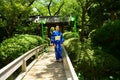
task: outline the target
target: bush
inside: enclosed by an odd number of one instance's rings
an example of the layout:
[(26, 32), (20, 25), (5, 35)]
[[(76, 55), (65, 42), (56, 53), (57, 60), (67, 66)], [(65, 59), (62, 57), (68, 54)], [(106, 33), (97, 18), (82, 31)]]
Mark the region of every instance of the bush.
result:
[(46, 37), (45, 38), (45, 44), (46, 42), (49, 46), (50, 42), (50, 38)]
[(33, 35), (29, 35), (25, 34), (26, 35), (16, 35), (12, 38), (5, 40), (0, 44), (0, 59), (1, 63), (0, 66), (3, 66), (7, 64), (18, 57), (26, 52), (31, 49), (41, 44), (42, 42), (42, 38), (38, 36)]
[(114, 80), (120, 79), (119, 77), (120, 75), (120, 71), (119, 66), (120, 68), (120, 62), (113, 56), (103, 51), (101, 47), (91, 47), (91, 42), (90, 40), (86, 40), (84, 43), (80, 43), (78, 39), (76, 38), (72, 38), (65, 40), (64, 44), (66, 49), (73, 64), (80, 80), (106, 80), (106, 79), (110, 80), (109, 76), (110, 78), (111, 76), (115, 79)]
[(50, 44), (50, 39), (47, 37), (45, 37), (44, 46), (44, 52), (48, 52), (49, 51), (48, 47)]
[[(76, 61), (78, 56), (77, 53), (80, 46), (79, 45), (75, 45), (77, 44), (75, 43), (80, 44), (79, 39), (79, 34), (77, 32), (76, 34), (73, 32), (66, 32), (62, 34), (64, 35), (63, 36), (65, 39), (64, 45), (65, 45), (67, 51), (71, 51), (67, 53), (69, 54), (69, 56), (72, 60), (73, 62)], [(72, 55), (73, 54), (75, 55)], [(74, 56), (74, 57), (73, 58), (73, 56)]]
[[(81, 42), (80, 44), (79, 39), (77, 38), (71, 38), (66, 40), (65, 39), (64, 45), (67, 51), (69, 56), (72, 61), (73, 62), (74, 62), (79, 58), (79, 54), (78, 54), (80, 47), (81, 49), (81, 44), (80, 46)], [(77, 43), (77, 44), (76, 45), (76, 43)]]
[(120, 60), (119, 55), (120, 57), (120, 44), (119, 46), (120, 42), (120, 20), (115, 20), (117, 21), (112, 22), (114, 21), (109, 21), (104, 24), (99, 30), (96, 30), (95, 35), (91, 38), (93, 43), (98, 46), (101, 46), (105, 52), (112, 54), (114, 56)]
[(70, 38), (75, 38), (73, 37), (79, 38), (79, 34), (78, 33), (70, 32), (67, 32), (63, 33), (63, 35), (65, 39), (66, 40)]

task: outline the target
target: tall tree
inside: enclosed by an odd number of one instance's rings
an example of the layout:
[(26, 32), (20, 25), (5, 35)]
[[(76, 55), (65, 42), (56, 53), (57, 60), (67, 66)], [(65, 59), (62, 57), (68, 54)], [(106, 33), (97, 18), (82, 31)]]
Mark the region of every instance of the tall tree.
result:
[(114, 20), (119, 19), (120, 12), (119, 14), (120, 10), (120, 6), (119, 8), (120, 4), (120, 1), (118, 0), (93, 0), (94, 4), (94, 6), (93, 6), (89, 9), (88, 14), (90, 18), (90, 22), (92, 27), (95, 28), (100, 28), (106, 20)]
[(81, 7), (82, 12), (81, 19), (81, 23), (82, 21), (81, 26), (81, 30), (82, 28), (80, 35), (80, 41), (83, 42), (84, 42), (84, 31), (86, 19), (87, 12), (93, 4), (93, 0), (78, 0), (79, 3)]
[[(64, 0), (43, 0), (45, 1), (41, 0), (37, 0), (34, 4), (33, 7), (37, 8), (38, 11), (40, 15), (48, 16), (52, 16), (59, 15), (62, 8), (64, 4)], [(37, 5), (37, 6), (36, 7), (36, 5)]]
[(30, 7), (33, 3), (35, 0), (30, 0), (26, 1), (20, 0), (10, 0), (4, 1), (6, 0), (1, 0), (0, 7), (0, 19), (3, 24), (4, 22), (4, 25), (0, 26), (0, 27), (4, 27), (5, 31), (7, 34), (6, 38), (7, 37), (11, 37), (13, 34), (16, 27), (17, 26), (22, 22), (21, 20), (25, 19), (25, 17), (29, 16), (29, 13), (31, 8)]

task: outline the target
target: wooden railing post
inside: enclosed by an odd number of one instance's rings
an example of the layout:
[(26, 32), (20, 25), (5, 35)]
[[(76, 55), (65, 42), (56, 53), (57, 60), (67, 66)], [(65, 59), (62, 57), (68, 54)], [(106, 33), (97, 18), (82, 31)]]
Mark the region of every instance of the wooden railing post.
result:
[(38, 59), (38, 48), (36, 51), (35, 58)]
[(43, 46), (43, 54), (44, 52), (44, 44)]
[(22, 66), (22, 72), (25, 72), (26, 70), (26, 60), (24, 58)]

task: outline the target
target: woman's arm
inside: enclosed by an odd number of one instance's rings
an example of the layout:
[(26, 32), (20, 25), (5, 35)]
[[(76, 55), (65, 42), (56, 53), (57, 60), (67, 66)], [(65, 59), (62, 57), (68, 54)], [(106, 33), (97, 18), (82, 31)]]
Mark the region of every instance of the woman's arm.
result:
[(51, 36), (51, 43), (53, 43), (54, 45), (55, 41), (55, 33), (53, 32)]
[(63, 44), (64, 40), (64, 38), (61, 32), (61, 44)]

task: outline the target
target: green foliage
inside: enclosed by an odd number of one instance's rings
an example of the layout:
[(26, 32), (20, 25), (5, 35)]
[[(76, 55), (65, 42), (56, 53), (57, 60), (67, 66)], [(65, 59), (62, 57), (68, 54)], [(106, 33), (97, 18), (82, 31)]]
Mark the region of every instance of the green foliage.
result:
[(50, 39), (49, 38), (45, 36), (44, 47), (44, 51), (47, 52), (49, 51), (48, 47), (50, 44)]
[(106, 51), (108, 53), (113, 55), (119, 59), (120, 53), (120, 44), (119, 46), (120, 42), (120, 31), (119, 33), (120, 29), (120, 20), (115, 20), (117, 21), (109, 21), (103, 25), (100, 29), (96, 30), (95, 34), (92, 38), (92, 42), (96, 45), (101, 46), (105, 52)]
[[(74, 62), (77, 60), (78, 60), (79, 56), (78, 52), (79, 52), (80, 47), (81, 49), (81, 45), (80, 44), (82, 43), (80, 43), (78, 38), (72, 38), (65, 40), (64, 44), (66, 49), (68, 52), (69, 56), (73, 63)], [(77, 46), (76, 44), (77, 42)]]
[(5, 31), (3, 27), (0, 27), (0, 34), (1, 32), (0, 39), (0, 43), (4, 40), (6, 35)]
[(95, 31), (95, 29), (91, 31), (88, 36), (88, 39), (90, 39), (94, 37), (96, 29)]
[(42, 38), (38, 36), (33, 35), (29, 35), (25, 34), (26, 35), (16, 35), (12, 38), (10, 38), (6, 40), (3, 41), (0, 45), (0, 59), (1, 63), (0, 66), (6, 65), (8, 63), (15, 59), (29, 50), (41, 44), (42, 42)]
[[(33, 15), (37, 15), (42, 14), (40, 15), (48, 16), (48, 15), (50, 16), (53, 15), (51, 16), (55, 15), (55, 14), (58, 10), (60, 6), (63, 2), (63, 0), (58, 0), (60, 1), (56, 0), (51, 0), (53, 1), (49, 0), (36, 0), (34, 4), (31, 6), (34, 8), (36, 8), (36, 11), (32, 11), (31, 14)], [(51, 1), (50, 8), (50, 12), (49, 14), (48, 7), (48, 6)]]
[(73, 37), (79, 38), (79, 34), (72, 32), (66, 32), (64, 33), (63, 34), (63, 35), (65, 39), (66, 40), (70, 38), (75, 38)]
[(35, 23), (28, 23), (28, 25), (23, 24), (19, 24), (16, 28), (16, 29), (15, 33), (20, 34), (30, 34), (35, 35), (35, 34), (39, 35), (40, 33), (38, 30), (39, 24)]
[(18, 25), (23, 24), (22, 22), (27, 18), (28, 18), (31, 8), (31, 7), (27, 5), (32, 2), (20, 0), (10, 0), (6, 1), (2, 0), (0, 2), (0, 28), (1, 26), (4, 30), (6, 35), (4, 36), (8, 38), (13, 36), (14, 34), (14, 30), (15, 32), (16, 27), (18, 27)]
[(74, 66), (76, 71), (78, 74), (80, 80), (110, 80), (111, 75), (113, 79), (114, 80), (119, 80), (120, 78), (119, 79), (120, 73), (120, 68), (119, 70), (120, 64), (120, 63), (118, 59), (117, 59), (113, 56), (107, 53), (102, 50), (102, 47), (97, 47), (99, 46), (94, 47), (92, 46), (91, 41), (90, 39), (86, 40), (84, 43), (80, 43), (78, 38), (70, 38), (66, 40), (65, 40), (64, 44), (67, 51), (72, 62)]
[(118, 0), (93, 0), (94, 5), (89, 9), (88, 14), (90, 18), (89, 22), (90, 20), (91, 29), (93, 29), (101, 27), (106, 20), (114, 20), (119, 19), (120, 15), (119, 14), (120, 7), (117, 6), (120, 6), (120, 1)]
[[(64, 45), (65, 45), (67, 51), (71, 50), (70, 51), (69, 54), (71, 55), (69, 55), (72, 60), (75, 61), (77, 60), (79, 56), (78, 56), (77, 52), (80, 52), (78, 51), (81, 46), (80, 45), (76, 45), (76, 43), (77, 41), (77, 44), (81, 44), (79, 41), (79, 35), (74, 33), (75, 32), (66, 32), (64, 33), (63, 34), (63, 35), (65, 39)], [(75, 38), (75, 36), (76, 36), (76, 37)], [(76, 47), (73, 47), (74, 46)], [(73, 54), (75, 55), (72, 55)], [(73, 58), (73, 56), (74, 56), (74, 57)]]
[(49, 38), (45, 36), (45, 43), (50, 44), (50, 38)]

